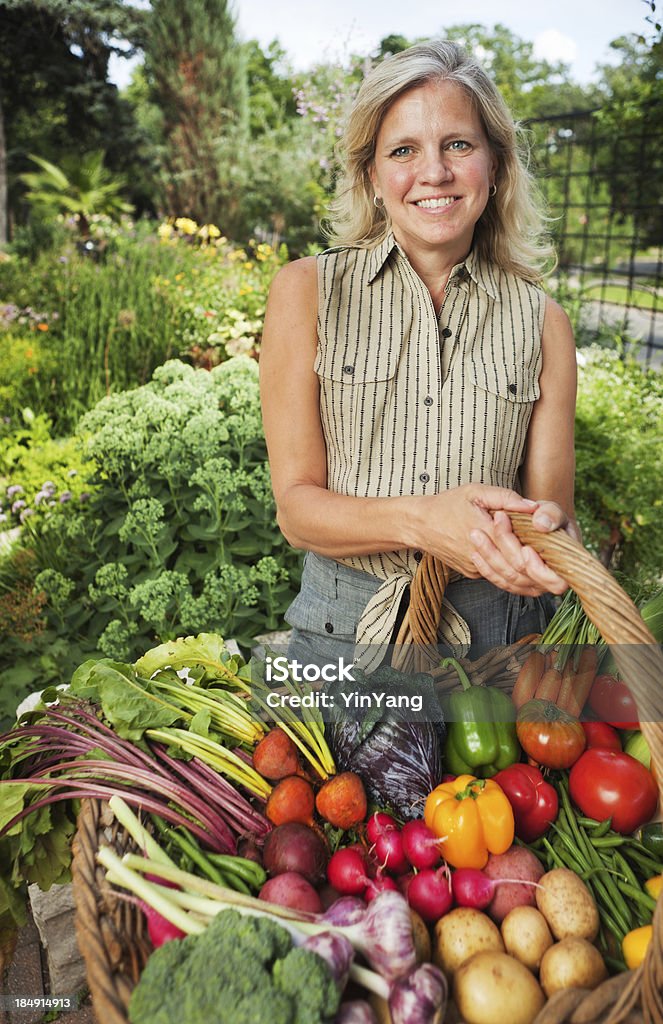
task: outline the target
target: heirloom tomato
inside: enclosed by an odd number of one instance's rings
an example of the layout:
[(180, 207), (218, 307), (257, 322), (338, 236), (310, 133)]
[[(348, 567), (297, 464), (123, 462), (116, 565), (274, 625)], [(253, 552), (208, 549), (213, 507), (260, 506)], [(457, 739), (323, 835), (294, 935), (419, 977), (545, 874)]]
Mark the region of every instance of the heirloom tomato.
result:
[(584, 814), (599, 821), (612, 818), (612, 829), (623, 834), (630, 834), (651, 819), (656, 809), (658, 798), (657, 786), (650, 772), (639, 761), (627, 754), (604, 749), (595, 748), (585, 752), (573, 766), (569, 778), (569, 787), (571, 798)]

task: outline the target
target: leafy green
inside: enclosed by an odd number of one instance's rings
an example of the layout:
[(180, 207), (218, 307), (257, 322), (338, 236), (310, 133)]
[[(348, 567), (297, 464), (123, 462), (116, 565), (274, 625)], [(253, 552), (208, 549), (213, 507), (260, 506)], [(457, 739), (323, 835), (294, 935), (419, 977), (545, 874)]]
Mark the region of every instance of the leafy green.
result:
[(170, 704), (157, 694), (149, 692), (149, 684), (138, 678), (130, 666), (105, 660), (87, 662), (75, 672), (70, 689), (71, 695), (81, 697), (101, 705), (105, 719), (112, 725), (116, 733), (124, 739), (139, 741), (147, 729), (170, 726), (183, 717), (182, 710)]

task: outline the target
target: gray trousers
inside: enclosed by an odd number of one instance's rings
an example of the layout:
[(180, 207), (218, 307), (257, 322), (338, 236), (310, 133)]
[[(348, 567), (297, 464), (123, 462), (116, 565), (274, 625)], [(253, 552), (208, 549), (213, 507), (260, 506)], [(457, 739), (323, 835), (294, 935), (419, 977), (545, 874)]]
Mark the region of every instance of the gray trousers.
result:
[[(300, 592), (287, 610), (285, 618), (294, 631), (288, 649), (288, 658), (311, 664), (334, 662), (343, 657), (346, 663), (352, 662), (358, 621), (368, 601), (378, 589), (382, 581), (372, 575), (308, 551), (305, 557)], [(530, 633), (543, 632), (554, 611), (554, 600), (550, 594), (539, 598), (521, 597), (501, 590), (485, 580), (462, 579), (449, 585), (444, 595), (468, 624), (472, 638), (470, 657), (475, 657), (492, 647), (505, 646)]]

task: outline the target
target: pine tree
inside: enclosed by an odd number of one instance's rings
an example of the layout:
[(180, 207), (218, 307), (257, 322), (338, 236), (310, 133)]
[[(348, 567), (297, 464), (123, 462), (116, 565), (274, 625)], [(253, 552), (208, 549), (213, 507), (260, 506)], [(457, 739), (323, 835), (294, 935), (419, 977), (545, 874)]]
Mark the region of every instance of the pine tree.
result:
[(164, 200), (168, 214), (191, 217), (200, 223), (217, 223), (227, 235), (232, 233), (237, 221), (240, 191), (243, 186), (242, 159), (248, 132), (248, 92), (244, 50), (235, 38), (235, 19), (226, 0), (153, 0), (146, 54), (147, 73), (153, 84), (154, 100), (162, 111), (164, 147)]

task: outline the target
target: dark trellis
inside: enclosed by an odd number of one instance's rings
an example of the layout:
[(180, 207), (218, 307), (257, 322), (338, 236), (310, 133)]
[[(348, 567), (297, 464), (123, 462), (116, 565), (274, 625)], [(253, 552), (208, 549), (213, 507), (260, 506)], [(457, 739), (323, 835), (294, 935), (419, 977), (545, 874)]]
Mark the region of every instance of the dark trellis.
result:
[(663, 131), (651, 118), (625, 119), (623, 130), (616, 134), (601, 121), (597, 111), (584, 111), (527, 121), (534, 171), (553, 217), (553, 230), (558, 250), (560, 287), (569, 286), (569, 293), (583, 296), (580, 332), (587, 339), (603, 335), (620, 333), (641, 340), (640, 355), (647, 363), (659, 365), (663, 359), (663, 195), (660, 185), (663, 175)]

